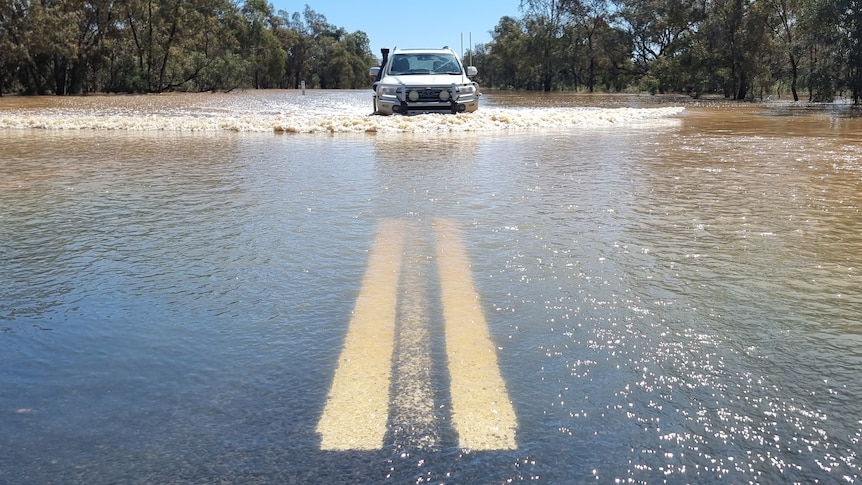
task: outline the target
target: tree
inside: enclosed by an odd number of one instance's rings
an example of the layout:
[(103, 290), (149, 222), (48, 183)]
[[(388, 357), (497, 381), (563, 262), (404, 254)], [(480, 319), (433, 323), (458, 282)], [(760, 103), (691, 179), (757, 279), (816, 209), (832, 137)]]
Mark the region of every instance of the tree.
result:
[(787, 55), (788, 66), (790, 70), (790, 86), (794, 101), (799, 101), (798, 86), (799, 70), (803, 48), (799, 34), (800, 18), (803, 14), (801, 0), (762, 0), (772, 15), (765, 18), (772, 33), (778, 40), (781, 47)]
[(278, 38), (284, 47), (287, 54), (285, 66), (284, 86), (298, 87), (303, 80), (309, 87), (332, 88), (351, 88), (366, 87), (368, 83), (368, 69), (375, 63), (370, 48), (370, 41), (366, 33), (362, 31), (348, 32), (343, 28), (330, 24), (323, 15), (306, 6), (302, 14), (294, 13), (290, 16), (285, 12), (278, 12), (286, 28), (278, 33)]
[(840, 30), (844, 36), (844, 56), (847, 67), (846, 74), (846, 82), (851, 91), (851, 95), (855, 104), (859, 104), (862, 97), (862, 0), (841, 0), (839, 4), (840, 8), (839, 22)]
[(369, 86), (369, 68), (376, 64), (375, 59), (370, 49), (370, 40), (367, 34), (363, 31), (355, 31), (344, 36), (342, 42), (346, 55), (345, 61), (349, 64), (349, 75), (352, 82), (346, 83), (345, 87), (354, 88), (361, 88)]
[(619, 0), (617, 6), (619, 14), (617, 18), (631, 35), (634, 48), (634, 65), (643, 74), (649, 72), (652, 63), (663, 58), (672, 58), (690, 47), (695, 32), (704, 15), (704, 5), (695, 0)]
[(274, 32), (279, 21), (274, 15), (271, 6), (264, 0), (248, 0), (241, 10), (242, 17), (244, 21), (238, 35), (238, 40), (244, 57), (249, 63), (249, 69), (253, 87), (258, 88), (266, 88), (275, 87), (279, 84), (281, 76), (287, 57), (287, 53)]
[(765, 21), (756, 7), (758, 5), (747, 0), (716, 0), (711, 4), (706, 23), (715, 40), (714, 48), (715, 64), (719, 69), (723, 90), (726, 96), (735, 99), (746, 99), (753, 81), (759, 74), (764, 65), (760, 56), (763, 50), (765, 40), (764, 33)]
[(558, 68), (562, 60), (561, 52), (562, 40), (573, 13), (580, 10), (580, 4), (578, 0), (522, 0), (521, 7), (525, 12), (526, 29), (528, 33), (526, 44), (527, 50), (526, 55), (534, 61), (538, 67), (541, 89), (546, 92), (552, 91)]
[[(849, 92), (857, 104), (862, 98), (862, 0), (521, 0), (521, 17), (502, 17), (492, 32), (492, 41), (470, 51), (481, 71), (477, 80), (487, 86), (548, 91), (556, 89), (621, 90), (634, 84), (652, 92), (721, 93), (730, 98), (745, 99), (788, 84), (795, 100), (806, 87), (811, 101), (831, 101), (837, 93)], [(301, 12), (275, 14), (267, 0), (7, 0), (0, 2), (0, 92), (75, 94), (89, 92), (142, 92), (230, 90), (241, 87), (266, 88), (297, 88), (304, 81), (308, 87), (335, 88), (367, 87), (367, 68), (375, 63), (365, 32), (347, 32), (307, 5)]]
[(840, 78), (840, 61), (847, 37), (839, 27), (841, 20), (841, 0), (816, 0), (809, 5), (804, 24), (804, 39), (808, 68), (806, 83), (809, 94), (809, 101), (818, 102), (829, 102), (833, 101), (836, 88), (836, 80)]
[(489, 46), (485, 68), (479, 70), (479, 74), (489, 86), (510, 88), (523, 87), (526, 83), (526, 78), (530, 73), (529, 58), (527, 52), (528, 36), (519, 20), (513, 17), (502, 17), (492, 33), (493, 40)]
[(580, 38), (584, 40), (585, 54), (588, 64), (586, 82), (589, 92), (594, 92), (597, 79), (597, 72), (600, 62), (600, 58), (604, 56), (602, 39), (600, 37), (608, 31), (608, 24), (610, 17), (610, 7), (609, 0), (584, 0), (571, 6), (576, 9), (572, 12)]
[(2, 33), (0, 40), (4, 44), (3, 55), (5, 67), (3, 71), (14, 73), (15, 80), (27, 94), (44, 94), (50, 90), (50, 64), (52, 50), (48, 33), (49, 14), (41, 3), (24, 0), (4, 2), (0, 10), (0, 29)]
[(596, 28), (594, 43), (598, 54), (596, 58), (596, 81), (608, 90), (622, 91), (633, 81), (634, 71), (633, 60), (633, 43), (630, 34), (608, 23), (598, 22)]
[(3, 95), (4, 89), (8, 89), (14, 76), (17, 66), (19, 55), (16, 51), (19, 45), (15, 41), (14, 35), (15, 35), (16, 20), (19, 16), (14, 2), (0, 2), (0, 96)]

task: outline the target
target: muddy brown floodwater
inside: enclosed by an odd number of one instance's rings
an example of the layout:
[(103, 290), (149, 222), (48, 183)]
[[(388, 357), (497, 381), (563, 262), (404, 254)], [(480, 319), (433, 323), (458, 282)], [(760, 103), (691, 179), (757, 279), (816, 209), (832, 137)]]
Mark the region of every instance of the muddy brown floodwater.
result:
[(364, 91), (252, 92), (201, 95), (0, 98), (0, 483), (657, 483), (856, 483), (862, 480), (862, 213), (862, 117), (854, 106), (794, 104), (781, 100), (750, 104), (641, 96), (488, 93), (474, 115), (372, 118), (370, 94)]

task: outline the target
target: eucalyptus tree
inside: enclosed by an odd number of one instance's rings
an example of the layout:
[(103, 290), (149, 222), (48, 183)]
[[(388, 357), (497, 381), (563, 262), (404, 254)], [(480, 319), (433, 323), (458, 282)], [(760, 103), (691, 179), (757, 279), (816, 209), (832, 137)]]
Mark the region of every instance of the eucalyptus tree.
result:
[(567, 28), (571, 23), (574, 16), (583, 9), (580, 0), (521, 0), (521, 8), (525, 15), (525, 25), (529, 36), (526, 40), (527, 54), (538, 68), (539, 79), (542, 90), (547, 92), (552, 90), (559, 68), (563, 63), (564, 50), (561, 48), (566, 45), (563, 41)]
[(368, 70), (374, 62), (370, 50), (370, 41), (365, 33), (360, 30), (350, 34), (343, 28), (328, 23), (323, 15), (314, 13), (312, 16), (306, 13), (306, 24), (309, 29), (309, 36), (311, 40), (311, 53), (315, 67), (316, 86), (322, 88), (353, 88), (366, 85), (368, 77)]
[(805, 48), (805, 62), (807, 66), (807, 74), (804, 79), (809, 95), (809, 101), (820, 102), (833, 102), (836, 90), (842, 76), (842, 58), (847, 46), (847, 33), (841, 27), (843, 0), (814, 0), (808, 5), (803, 24), (803, 40)]
[(623, 91), (635, 78), (635, 69), (633, 63), (633, 43), (631, 35), (624, 30), (616, 27), (611, 23), (598, 22), (594, 41), (597, 54), (596, 61), (596, 77), (595, 82), (603, 86), (608, 90)]
[(8, 73), (6, 77), (19, 83), (27, 94), (43, 94), (50, 91), (52, 76), (50, 65), (52, 54), (50, 28), (53, 23), (51, 19), (53, 13), (50, 6), (44, 5), (40, 2), (27, 0), (3, 1), (0, 7), (0, 45), (3, 49), (0, 60), (4, 65), (0, 70)]
[[(110, 77), (107, 73), (112, 59), (118, 49), (114, 42), (122, 20), (117, 17), (114, 0), (88, 0), (83, 2), (71, 0), (47, 0), (39, 1), (16, 0), (0, 2), (0, 57), (1, 71), (11, 74), (22, 92), (30, 94), (56, 93), (61, 94), (100, 90), (104, 88), (104, 81)], [(0, 74), (0, 79), (12, 80), (9, 75)]]
[(311, 42), (310, 54), (314, 62), (312, 85), (316, 87), (330, 88), (335, 86), (334, 68), (328, 65), (337, 50), (335, 46), (347, 32), (343, 29), (329, 23), (324, 15), (315, 11), (306, 5), (304, 12), (306, 34)]
[(243, 20), (238, 35), (239, 48), (249, 63), (249, 68), (253, 88), (267, 88), (276, 87), (279, 83), (286, 60), (287, 54), (275, 33), (280, 20), (274, 15), (271, 5), (265, 0), (247, 0), (240, 10)]
[[(117, 62), (116, 67), (122, 71), (116, 77), (121, 84), (118, 89), (145, 92), (160, 92), (165, 89), (164, 82), (172, 46), (176, 40), (176, 34), (180, 17), (170, 13), (171, 5), (166, 2), (164, 5), (153, 0), (128, 0), (121, 8), (121, 13), (124, 23), (123, 30), (124, 36), (118, 38), (124, 45), (118, 46), (122, 56)], [(179, 7), (178, 1), (174, 6)]]
[(479, 80), (485, 84), (496, 87), (534, 90), (575, 89), (585, 86), (592, 92), (599, 84), (606, 89), (623, 90), (633, 77), (631, 38), (628, 33), (612, 24), (612, 6), (603, 0), (587, 0), (587, 2), (560, 2), (544, 4), (534, 4), (523, 18), (503, 17), (492, 32), (492, 40), (480, 53)]
[(523, 21), (510, 16), (503, 16), (492, 31), (492, 40), (489, 44), (484, 68), (479, 69), (480, 79), (484, 79), (488, 86), (508, 88), (518, 88), (525, 87), (535, 65), (530, 59), (527, 49), (529, 37), (523, 25)]
[(286, 66), (286, 73), (291, 87), (299, 87), (302, 81), (305, 81), (307, 86), (312, 87), (320, 86), (320, 73), (326, 78), (328, 73), (320, 66), (320, 61), (325, 58), (326, 51), (330, 44), (333, 37), (339, 36), (344, 32), (339, 32), (337, 27), (327, 22), (326, 17), (306, 5), (303, 13), (295, 12), (289, 16), (287, 12), (279, 12), (288, 29), (292, 30), (295, 35), (287, 36), (282, 36), (282, 40), (288, 40), (292, 43), (286, 49), (288, 56)]
[(800, 64), (803, 57), (804, 47), (800, 30), (803, 23), (802, 18), (805, 12), (804, 6), (807, 2), (800, 0), (761, 0), (769, 13), (765, 18), (769, 28), (787, 57), (787, 65), (789, 69), (791, 91), (794, 101), (799, 101), (798, 84)]
[(20, 16), (17, 2), (0, 2), (0, 96), (10, 88), (18, 68), (18, 64), (20, 55), (17, 51), (21, 44), (17, 41), (18, 36), (17, 29)]
[(118, 31), (121, 20), (118, 15), (117, 0), (89, 0), (85, 2), (68, 1), (73, 5), (81, 5), (76, 11), (77, 29), (75, 40), (77, 44), (77, 56), (73, 60), (68, 79), (68, 91), (74, 95), (83, 91), (92, 92), (102, 90), (106, 71), (108, 70), (112, 47), (112, 39), (118, 36)]
[(227, 0), (127, 0), (119, 3), (123, 23), (121, 36), (117, 38), (121, 55), (116, 61), (114, 68), (118, 70), (119, 90), (158, 92), (181, 89), (189, 89), (200, 76), (217, 65), (224, 65), (226, 42), (228, 49), (235, 46), (235, 32), (227, 26), (236, 14), (236, 8)]
[[(706, 6), (702, 0), (616, 0), (617, 19), (621, 26), (630, 33), (633, 45), (633, 63), (642, 75), (650, 72), (652, 68), (670, 60), (691, 48), (692, 41), (700, 23), (704, 18)], [(662, 89), (669, 87), (668, 83), (661, 79), (656, 79)], [(658, 73), (660, 77), (668, 73)]]
[(862, 0), (839, 0), (840, 10), (840, 30), (844, 34), (846, 71), (846, 80), (855, 104), (859, 104), (862, 99)]
[(473, 77), (473, 80), (485, 86), (494, 86), (494, 74), (490, 72), (489, 62), (490, 50), (488, 44), (478, 43), (466, 52), (465, 57), (470, 59), (472, 65), (478, 68), (478, 74)]
[(281, 43), (287, 55), (282, 87), (299, 88), (302, 81), (309, 79), (311, 70), (311, 39), (307, 32), (301, 14), (297, 12), (290, 13), (282, 10), (278, 14), (282, 21), (282, 27), (277, 32), (277, 37)]
[(710, 53), (712, 64), (715, 68), (716, 81), (720, 84), (725, 96), (736, 99), (747, 99), (756, 78), (763, 78), (764, 71), (770, 65), (766, 60), (769, 56), (770, 40), (767, 35), (767, 24), (765, 15), (768, 11), (762, 3), (746, 0), (714, 0), (710, 3), (703, 26), (703, 32), (709, 36)]
[(302, 13), (297, 12), (290, 14), (284, 11), (279, 12), (284, 27), (277, 35), (287, 54), (284, 70), (284, 86), (297, 87), (304, 81), (308, 87), (331, 88), (353, 88), (368, 86), (368, 69), (375, 63), (370, 48), (370, 40), (364, 31), (347, 32), (344, 28), (329, 23), (324, 15), (315, 11), (307, 5)]
[(340, 87), (351, 88), (361, 88), (370, 86), (370, 82), (368, 74), (369, 68), (376, 64), (375, 59), (370, 48), (370, 40), (368, 36), (364, 31), (358, 30), (344, 36), (342, 42), (344, 50), (343, 63), (349, 65), (343, 68), (344, 73), (343, 78), (340, 82)]
[(75, 90), (80, 91), (82, 72), (82, 58), (85, 54), (87, 42), (83, 38), (91, 32), (85, 9), (80, 7), (80, 3), (66, 0), (57, 0), (31, 4), (31, 14), (36, 30), (39, 34), (39, 40), (30, 44), (32, 52), (39, 52), (40, 64), (51, 73), (50, 87), (54, 92), (61, 95), (66, 93), (70, 75), (75, 74)]
[(859, 103), (862, 98), (862, 0), (814, 0), (811, 6), (807, 50), (808, 61), (811, 65), (808, 82), (811, 100), (827, 102), (833, 100), (836, 93), (848, 90), (855, 103)]
[(597, 70), (604, 59), (608, 59), (604, 47), (612, 47), (603, 42), (602, 36), (612, 34), (609, 25), (611, 17), (611, 5), (610, 0), (582, 0), (578, 2), (569, 4), (573, 10), (571, 14), (577, 31), (575, 38), (582, 42), (587, 63), (586, 85), (590, 93), (594, 92), (597, 79)]

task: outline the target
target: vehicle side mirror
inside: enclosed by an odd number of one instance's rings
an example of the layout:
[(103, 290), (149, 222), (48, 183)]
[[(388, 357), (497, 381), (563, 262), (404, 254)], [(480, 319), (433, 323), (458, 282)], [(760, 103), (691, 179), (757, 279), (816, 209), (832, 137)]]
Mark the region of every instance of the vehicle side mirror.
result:
[(467, 76), (473, 77), (471, 76), (476, 76), (478, 73), (478, 71), (476, 67), (474, 66), (469, 66), (466, 68)]
[(380, 70), (380, 67), (375, 66), (370, 68), (369, 73), (370, 76), (376, 78)]

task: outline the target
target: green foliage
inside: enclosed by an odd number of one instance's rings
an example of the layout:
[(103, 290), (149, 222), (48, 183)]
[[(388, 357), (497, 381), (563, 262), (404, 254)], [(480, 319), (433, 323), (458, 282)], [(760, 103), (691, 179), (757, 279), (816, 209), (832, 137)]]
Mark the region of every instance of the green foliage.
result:
[(76, 94), (88, 92), (154, 93), (168, 91), (227, 91), (239, 88), (274, 88), (297, 87), (303, 79), (309, 87), (365, 87), (369, 84), (367, 70), (374, 62), (367, 35), (360, 31), (350, 33), (327, 22), (325, 17), (306, 6), (302, 14), (273, 13), (273, 7), (265, 0), (248, 0), (239, 4), (229, 0), (50, 0), (5, 0), (0, 3), (0, 93), (53, 94)]
[(835, 88), (832, 75), (827, 69), (819, 68), (809, 75), (809, 82), (811, 94), (811, 100), (815, 102), (832, 102), (834, 99)]
[(522, 0), (522, 18), (503, 17), (492, 33), (492, 42), (478, 47), (481, 83), (493, 87), (511, 89), (543, 89), (620, 91), (633, 88), (652, 93), (679, 92), (698, 97), (710, 94), (720, 94), (733, 99), (750, 99), (777, 92), (789, 86), (795, 100), (799, 99), (798, 90), (806, 87), (811, 101), (829, 101), (836, 93), (848, 90), (857, 102), (862, 98), (862, 0), (606, 0)]
[[(492, 41), (470, 51), (481, 85), (503, 89), (621, 91), (634, 88), (653, 93), (678, 92), (698, 97), (717, 93), (733, 99), (752, 99), (789, 88), (795, 101), (806, 90), (810, 101), (829, 101), (846, 92), (858, 103), (862, 97), (862, 0), (521, 0), (521, 17), (503, 16), (492, 32)], [(301, 12), (274, 12), (268, 0), (0, 0), (0, 93), (63, 94), (102, 92), (227, 91), (242, 88), (298, 88), (303, 81), (310, 88), (366, 88), (370, 82), (366, 70), (375, 63), (367, 34), (361, 31), (349, 33), (306, 5)]]
[(862, 0), (838, 0), (839, 8), (839, 24), (843, 29), (845, 44), (843, 61), (846, 66), (844, 77), (855, 103), (859, 103), (862, 98)]

